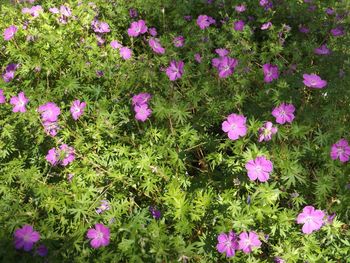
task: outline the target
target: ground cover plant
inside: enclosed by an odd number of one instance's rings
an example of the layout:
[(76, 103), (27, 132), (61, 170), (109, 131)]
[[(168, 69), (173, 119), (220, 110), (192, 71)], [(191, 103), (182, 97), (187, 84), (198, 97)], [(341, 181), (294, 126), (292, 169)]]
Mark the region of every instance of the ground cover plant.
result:
[(349, 167), (350, 151), (350, 64), (349, 1), (285, 0), (213, 0), (175, 1), (137, 0), (55, 1), (26, 0), (1, 3), (0, 44), (1, 79), (0, 86), (0, 262), (7, 262), (343, 262), (350, 262), (350, 171)]

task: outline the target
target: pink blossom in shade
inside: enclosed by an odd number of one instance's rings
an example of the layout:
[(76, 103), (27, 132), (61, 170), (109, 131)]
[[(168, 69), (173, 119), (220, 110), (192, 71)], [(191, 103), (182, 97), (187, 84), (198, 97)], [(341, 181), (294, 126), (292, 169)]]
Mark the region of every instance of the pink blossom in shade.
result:
[(135, 118), (135, 119), (143, 122), (147, 120), (152, 113), (152, 110), (148, 108), (148, 106), (147, 104), (143, 104), (141, 105), (135, 105), (134, 109), (136, 113)]
[(246, 11), (246, 6), (244, 4), (240, 4), (240, 5), (235, 6), (235, 11), (239, 13), (241, 13), (245, 11)]
[(9, 82), (14, 78), (16, 70), (17, 69), (19, 65), (17, 64), (12, 63), (10, 64), (6, 67), (5, 71), (2, 76), (2, 77), (5, 82)]
[(96, 35), (97, 43), (98, 46), (102, 46), (105, 42), (105, 39), (100, 36), (101, 35)]
[(278, 130), (278, 128), (273, 126), (273, 123), (268, 121), (269, 122), (265, 122), (263, 126), (260, 128), (259, 129), (259, 142), (266, 141), (270, 141), (272, 139), (272, 135), (276, 134)]
[(151, 36), (156, 37), (157, 36), (157, 32), (156, 28), (152, 27), (153, 28), (149, 28), (148, 31)]
[(266, 22), (268, 23), (264, 23), (261, 27), (261, 30), (265, 30), (269, 29), (272, 25), (272, 23), (270, 22)]
[(216, 246), (216, 250), (217, 249), (219, 253), (226, 254), (226, 257), (232, 257), (235, 255), (235, 251), (238, 250), (238, 240), (236, 234), (232, 231), (231, 230), (228, 234), (222, 233), (217, 237), (218, 243)]
[(171, 81), (174, 81), (182, 77), (182, 76), (184, 72), (184, 62), (182, 61), (178, 61), (172, 60), (174, 61), (171, 61), (169, 66), (170, 67), (166, 68), (166, 73), (168, 77)]
[(243, 31), (245, 24), (243, 20), (239, 20), (239, 21), (234, 22), (234, 26), (233, 27), (235, 31)]
[(223, 48), (218, 48), (220, 49), (215, 49), (215, 53), (217, 53), (220, 57), (224, 57), (228, 55), (229, 53), (229, 51), (228, 50)]
[(48, 252), (48, 250), (46, 246), (42, 244), (36, 249), (36, 254), (42, 257), (43, 257), (47, 256)]
[(114, 41), (111, 41), (110, 46), (114, 49), (119, 49), (123, 46), (116, 40), (112, 40)]
[(314, 53), (318, 55), (329, 55), (331, 52), (331, 50), (327, 48), (327, 46), (328, 45), (324, 44), (322, 45), (318, 48), (316, 48), (314, 49)]
[(132, 105), (135, 106), (140, 106), (144, 104), (147, 104), (150, 99), (151, 99), (151, 95), (148, 93), (140, 93), (138, 94), (133, 96), (132, 99)]
[(335, 12), (333, 8), (327, 8), (326, 11), (327, 16), (328, 15), (332, 15), (336, 13)]
[(194, 56), (195, 59), (197, 63), (201, 63), (202, 59), (201, 55), (198, 53), (197, 52)]
[(342, 163), (348, 162), (350, 158), (350, 147), (347, 140), (342, 138), (339, 141), (332, 145), (330, 155), (333, 160), (339, 159)]
[(303, 82), (305, 86), (312, 88), (321, 89), (327, 86), (327, 81), (321, 79), (318, 75), (314, 74), (303, 74)]
[(96, 210), (96, 213), (100, 214), (104, 212), (105, 211), (109, 210), (110, 208), (109, 202), (106, 200), (101, 200), (100, 205)]
[(21, 92), (17, 95), (19, 96), (15, 96), (10, 99), (10, 104), (13, 105), (13, 112), (22, 112), (22, 113), (26, 112), (26, 105), (29, 101), (27, 97), (26, 99), (24, 92)]
[(184, 45), (185, 39), (183, 36), (177, 36), (179, 37), (175, 37), (173, 41), (173, 43), (175, 47), (182, 47)]
[(259, 248), (261, 245), (262, 244), (260, 240), (259, 241), (259, 237), (256, 232), (251, 231), (249, 232), (242, 232), (239, 236), (239, 242), (238, 240), (239, 245), (239, 249), (243, 251), (246, 254), (250, 253), (255, 248)]
[(84, 112), (85, 106), (86, 108), (86, 103), (84, 102), (80, 102), (80, 100), (75, 100), (71, 106), (70, 111), (73, 119), (75, 120), (79, 119), (79, 118)]
[(62, 166), (66, 166), (72, 162), (74, 161), (75, 157), (75, 152), (74, 148), (69, 146), (65, 144), (62, 144), (59, 149), (60, 149), (59, 154)]
[(56, 104), (52, 102), (49, 102), (45, 104), (40, 106), (39, 105), (38, 112), (41, 113), (41, 117), (43, 122), (48, 121), (52, 122), (56, 122), (58, 119), (59, 114), (60, 116), (60, 109)]
[(47, 121), (43, 122), (44, 129), (46, 134), (52, 137), (55, 137), (60, 129), (60, 128), (57, 122), (54, 122)]
[(208, 27), (212, 24), (216, 22), (215, 21), (212, 17), (205, 15), (199, 15), (196, 22), (197, 22), (197, 24), (200, 28), (201, 29), (203, 30)]
[(308, 27), (300, 25), (299, 28), (299, 32), (306, 34), (307, 34), (311, 31), (310, 30)]
[(295, 108), (293, 104), (287, 104), (283, 103), (277, 107), (273, 109), (272, 114), (276, 119), (276, 122), (280, 124), (291, 123), (294, 119), (295, 118), (294, 114)]
[(15, 25), (13, 25), (9, 26), (9, 27), (5, 29), (3, 34), (4, 40), (8, 41), (12, 39), (15, 35), (18, 29)]
[(21, 228), (15, 230), (14, 235), (14, 244), (16, 249), (22, 249), (23, 247), (23, 250), (28, 251), (32, 250), (33, 247), (35, 243), (39, 241), (40, 237), (40, 234), (36, 231), (34, 231), (33, 227), (30, 225), (26, 224)]
[(6, 101), (6, 96), (5, 98), (4, 93), (2, 89), (0, 89), (0, 104), (4, 104)]
[(271, 161), (266, 159), (264, 156), (261, 156), (257, 157), (253, 160), (248, 161), (245, 166), (248, 172), (248, 176), (250, 180), (254, 181), (257, 179), (261, 182), (265, 182), (269, 179), (270, 173), (271, 173), (273, 169), (273, 165)]
[(96, 249), (100, 247), (104, 247), (110, 244), (110, 229), (102, 224), (95, 224), (95, 228), (92, 228), (88, 230), (87, 234), (87, 238), (91, 239), (90, 244), (94, 249)]
[(222, 130), (227, 133), (230, 140), (236, 140), (246, 135), (247, 134), (246, 117), (243, 117), (245, 116), (233, 113), (232, 112), (222, 124)]
[(269, 83), (276, 79), (278, 79), (279, 75), (279, 73), (278, 66), (276, 65), (269, 64), (265, 64), (263, 65), (264, 81), (265, 83)]
[(132, 50), (127, 47), (124, 47), (120, 48), (119, 52), (121, 57), (125, 60), (127, 60), (131, 59), (132, 55)]
[(91, 24), (91, 26), (94, 32), (96, 33), (100, 33), (102, 34), (110, 32), (110, 28), (108, 24), (108, 23), (100, 21), (96, 19), (94, 19)]
[(331, 31), (330, 31), (333, 36), (336, 37), (342, 36), (346, 33), (345, 32), (344, 28), (340, 27), (336, 27), (338, 28), (331, 29)]
[(146, 25), (146, 22), (143, 20), (138, 20), (140, 21), (132, 22), (130, 26), (130, 27), (127, 32), (130, 37), (138, 37), (138, 36), (147, 32), (148, 28)]
[(158, 39), (152, 38), (150, 38), (148, 42), (150, 47), (151, 47), (154, 52), (158, 54), (164, 54), (165, 52), (165, 50), (161, 45)]
[(220, 62), (218, 66), (219, 78), (226, 78), (231, 75), (233, 74), (235, 68), (238, 64), (238, 60), (233, 58), (227, 57), (223, 57)]
[(325, 213), (321, 210), (317, 210), (312, 206), (305, 206), (303, 210), (297, 217), (297, 223), (299, 224), (303, 224), (302, 231), (305, 234), (309, 234), (321, 228), (324, 222), (323, 221), (324, 216), (325, 218)]

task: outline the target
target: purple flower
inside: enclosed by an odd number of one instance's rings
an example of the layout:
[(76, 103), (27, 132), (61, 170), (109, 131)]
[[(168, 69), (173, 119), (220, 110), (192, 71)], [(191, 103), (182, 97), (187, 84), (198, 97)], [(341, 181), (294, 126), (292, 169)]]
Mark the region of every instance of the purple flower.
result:
[(197, 52), (194, 56), (195, 59), (197, 63), (201, 63), (202, 59), (201, 55), (198, 53)]
[(14, 240), (15, 248), (18, 249), (22, 249), (22, 248), (26, 251), (30, 251), (33, 247), (36, 242), (40, 240), (40, 234), (36, 231), (34, 231), (33, 227), (30, 225), (25, 224), (22, 228), (20, 228), (15, 230), (14, 235)]
[(136, 9), (132, 8), (130, 9), (129, 10), (129, 14), (130, 18), (136, 18), (138, 15), (138, 13)]
[(62, 16), (66, 17), (70, 17), (72, 13), (70, 8), (64, 5), (61, 5), (60, 8), (60, 12)]
[(125, 60), (129, 60), (132, 56), (132, 50), (127, 47), (123, 47), (121, 48), (120, 48), (119, 52), (121, 57)]
[(43, 8), (39, 5), (35, 5), (37, 6), (33, 6), (30, 8), (23, 8), (22, 11), (23, 14), (29, 14), (33, 17), (35, 17), (39, 16), (40, 12), (43, 12)]
[(245, 116), (233, 113), (232, 112), (222, 124), (222, 130), (228, 134), (229, 139), (233, 140), (237, 140), (240, 136), (241, 137), (245, 136), (247, 132), (246, 121), (246, 117), (243, 117)]
[(333, 160), (339, 159), (342, 163), (349, 161), (350, 157), (350, 147), (347, 140), (345, 139), (340, 139), (339, 141), (332, 145), (330, 155)]
[(46, 160), (53, 166), (59, 165), (66, 166), (72, 162), (75, 158), (75, 152), (74, 148), (69, 146), (65, 144), (63, 144), (57, 149), (58, 148), (53, 148), (49, 150), (47, 156), (46, 155)]
[(144, 20), (138, 20), (140, 21), (132, 22), (130, 27), (127, 32), (130, 37), (137, 37), (142, 34), (146, 33), (148, 28), (147, 28), (146, 24)]
[(293, 104), (287, 104), (283, 103), (277, 107), (273, 109), (272, 114), (276, 119), (276, 122), (280, 124), (282, 124), (287, 123), (285, 122), (291, 123), (295, 117), (294, 114), (295, 108)]
[(18, 66), (18, 64), (12, 64), (14, 63), (10, 64), (6, 67), (5, 71), (2, 76), (2, 77), (5, 82), (9, 82), (14, 78), (16, 70)]
[(314, 74), (303, 74), (303, 82), (307, 87), (321, 89), (327, 86), (327, 81), (321, 79), (318, 75)]
[(285, 263), (285, 259), (284, 261), (283, 259), (279, 257), (275, 257), (274, 260), (275, 263)]
[(70, 173), (67, 175), (67, 179), (69, 183), (70, 182), (71, 183), (74, 176), (75, 175)]
[(312, 206), (307, 206), (303, 209), (302, 213), (299, 214), (297, 218), (297, 223), (300, 224), (304, 224), (302, 228), (302, 232), (305, 234), (309, 234), (313, 232), (314, 231), (318, 230), (322, 227), (323, 223), (323, 218), (325, 217), (325, 213), (321, 210), (317, 210)]
[(96, 210), (97, 213), (100, 214), (105, 211), (109, 210), (110, 208), (109, 202), (106, 200), (101, 200), (100, 205)]
[(222, 58), (218, 66), (219, 76), (219, 78), (225, 78), (233, 74), (235, 68), (238, 64), (238, 60), (233, 58), (227, 57), (222, 57)]
[(328, 45), (324, 44), (322, 45), (318, 48), (316, 48), (314, 49), (314, 53), (320, 55), (329, 55), (331, 52), (331, 50), (327, 48), (327, 46)]
[(252, 231), (248, 232), (244, 232), (239, 235), (239, 249), (243, 251), (246, 254), (250, 253), (254, 248), (259, 248), (261, 245), (261, 240), (260, 242), (259, 237), (256, 233)]
[(71, 106), (70, 111), (72, 116), (74, 120), (77, 120), (84, 112), (85, 106), (86, 108), (86, 103), (84, 102), (80, 102), (80, 100), (75, 100)]
[(183, 36), (177, 36), (179, 37), (175, 37), (173, 41), (173, 43), (175, 47), (182, 47), (184, 45), (185, 39)]
[(99, 224), (95, 224), (95, 228), (92, 228), (88, 230), (87, 234), (87, 238), (91, 239), (90, 244), (93, 248), (98, 249), (96, 248), (103, 247), (109, 245), (110, 241), (110, 232), (109, 228), (103, 225), (98, 223)]
[(53, 8), (49, 8), (49, 11), (53, 14), (59, 14), (60, 12), (58, 8), (54, 7)]
[(114, 41), (111, 41), (110, 46), (114, 49), (119, 49), (123, 46), (116, 40), (112, 40)]
[(308, 27), (300, 25), (299, 28), (299, 32), (306, 34), (307, 34), (311, 31), (310, 30)]
[(13, 25), (9, 26), (9, 27), (5, 29), (3, 34), (4, 40), (8, 41), (12, 39), (15, 35), (18, 29), (15, 25)]
[(270, 141), (272, 139), (272, 135), (276, 134), (278, 129), (277, 127), (273, 127), (273, 123), (268, 121), (269, 122), (265, 122), (263, 126), (260, 128), (259, 129), (259, 142), (266, 141)]
[(257, 178), (260, 182), (264, 182), (268, 180), (271, 173), (273, 169), (273, 165), (271, 161), (267, 160), (264, 156), (260, 156), (252, 160), (248, 161), (245, 167), (247, 169), (250, 180), (255, 181)]
[(220, 57), (224, 57), (228, 55), (229, 53), (229, 51), (228, 50), (223, 48), (218, 48), (220, 49), (215, 49), (215, 51)]
[(44, 122), (43, 123), (44, 129), (47, 135), (52, 136), (50, 137), (55, 137), (60, 129), (60, 128), (57, 122), (54, 122), (46, 121)]
[(27, 97), (26, 99), (24, 92), (21, 92), (17, 95), (19, 96), (15, 96), (10, 99), (10, 104), (13, 105), (13, 112), (22, 112), (22, 113), (26, 112), (26, 105), (28, 102), (29, 101)]
[(239, 20), (239, 21), (234, 22), (234, 30), (237, 31), (243, 31), (245, 24), (243, 20)]
[(52, 122), (56, 122), (58, 119), (59, 114), (60, 116), (60, 109), (56, 104), (52, 102), (49, 102), (45, 104), (40, 106), (39, 105), (38, 112), (41, 113), (41, 117), (43, 122), (48, 121)]
[(136, 113), (135, 118), (135, 119), (143, 122), (147, 120), (151, 114), (152, 112), (152, 110), (148, 108), (148, 106), (147, 104), (144, 104), (140, 105), (135, 105), (134, 109)]
[(264, 81), (265, 83), (269, 83), (276, 79), (278, 79), (279, 75), (278, 66), (276, 65), (269, 64), (265, 64), (263, 65)]
[(217, 236), (218, 243), (216, 246), (216, 250), (217, 248), (218, 252), (223, 254), (224, 252), (226, 255), (226, 257), (232, 257), (235, 255), (235, 251), (238, 250), (238, 246), (239, 247), (237, 235), (232, 231), (231, 230), (228, 234), (224, 233), (219, 234), (218, 238)]
[(336, 13), (335, 12), (333, 8), (327, 8), (326, 11), (327, 16), (328, 15), (332, 15)]
[(6, 101), (6, 97), (5, 97), (2, 89), (0, 89), (0, 104), (4, 104)]
[(340, 27), (336, 27), (338, 28), (331, 29), (331, 33), (334, 37), (338, 37), (344, 35), (345, 33), (345, 32), (344, 28)]
[(205, 15), (199, 15), (197, 19), (197, 24), (200, 28), (201, 29), (203, 30), (208, 27), (212, 24), (216, 22), (215, 21), (212, 17)]
[(37, 254), (42, 257), (44, 257), (48, 254), (48, 250), (46, 246), (42, 244), (36, 249), (36, 254)]
[(192, 16), (188, 15), (186, 16), (184, 16), (184, 20), (189, 21), (193, 20), (192, 19)]
[(157, 36), (157, 32), (156, 28), (152, 27), (153, 28), (149, 28), (148, 31), (150, 35), (154, 37)]
[(155, 206), (151, 206), (150, 205), (149, 210), (151, 214), (154, 219), (159, 220), (161, 218), (161, 214), (160, 210), (158, 210)]
[(184, 62), (180, 60), (181, 61), (178, 61), (172, 60), (168, 68), (166, 68), (166, 73), (170, 81), (174, 81), (182, 77), (182, 76), (184, 72)]
[(270, 22), (266, 22), (268, 23), (264, 23), (261, 27), (261, 30), (265, 30), (269, 29), (272, 25), (272, 23)]
[(148, 42), (150, 47), (151, 47), (154, 52), (158, 54), (164, 54), (165, 52), (165, 50), (161, 45), (158, 39), (150, 38)]
[(133, 96), (132, 99), (132, 105), (135, 106), (140, 106), (144, 104), (147, 104), (150, 99), (151, 99), (151, 95), (148, 93), (140, 93), (138, 94)]
[(245, 11), (246, 11), (246, 6), (244, 4), (240, 4), (240, 5), (235, 6), (235, 11), (239, 13), (241, 13)]
[(108, 23), (100, 21), (96, 19), (94, 19), (91, 24), (91, 26), (94, 32), (96, 33), (100, 33), (102, 34), (110, 32), (110, 28), (108, 24)]

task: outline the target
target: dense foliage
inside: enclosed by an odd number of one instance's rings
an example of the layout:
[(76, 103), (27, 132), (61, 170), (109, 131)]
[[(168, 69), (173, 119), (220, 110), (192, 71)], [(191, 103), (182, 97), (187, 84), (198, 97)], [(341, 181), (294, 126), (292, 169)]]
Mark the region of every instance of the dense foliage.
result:
[[(32, 0), (19, 3), (1, 3), (0, 44), (1, 73), (0, 90), (0, 262), (9, 262), (156, 262), (350, 262), (350, 170), (349, 166), (350, 116), (350, 45), (348, 1), (314, 0), (273, 1), (205, 0), (139, 0), (49, 1)], [(97, 242), (100, 234), (106, 239)]]

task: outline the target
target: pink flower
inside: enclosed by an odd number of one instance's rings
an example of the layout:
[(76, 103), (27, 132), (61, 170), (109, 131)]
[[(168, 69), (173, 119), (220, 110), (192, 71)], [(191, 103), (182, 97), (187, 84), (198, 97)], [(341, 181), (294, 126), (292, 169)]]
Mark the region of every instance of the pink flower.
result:
[(150, 99), (151, 99), (151, 95), (148, 93), (140, 93), (138, 94), (133, 96), (132, 99), (132, 105), (135, 106), (140, 106), (144, 104), (147, 104)]
[(197, 52), (194, 56), (195, 59), (197, 63), (201, 63), (202, 59), (201, 55), (198, 53)]
[(235, 6), (235, 11), (239, 13), (241, 13), (245, 11), (246, 11), (246, 6), (244, 4), (240, 4), (240, 5)]
[(23, 8), (22, 11), (23, 14), (29, 14), (33, 17), (38, 17), (41, 12), (43, 12), (43, 8), (39, 5), (35, 5), (37, 6), (33, 6), (30, 8)]
[(215, 49), (215, 51), (220, 57), (224, 57), (228, 55), (229, 53), (229, 51), (228, 50), (223, 48), (218, 48), (220, 49)]
[(233, 74), (235, 68), (238, 64), (238, 60), (233, 58), (227, 57), (222, 57), (219, 64), (217, 68), (219, 72), (219, 78), (225, 78)]
[(276, 79), (278, 79), (279, 75), (279, 73), (277, 65), (268, 64), (264, 64), (263, 66), (264, 80), (265, 83), (269, 83)]
[(108, 227), (107, 227), (102, 224), (95, 224), (95, 228), (92, 228), (88, 230), (87, 234), (87, 238), (91, 239), (90, 244), (93, 248), (98, 249), (96, 248), (103, 247), (109, 245), (110, 241), (110, 231)]
[(125, 60), (129, 60), (132, 56), (132, 50), (127, 47), (123, 47), (121, 48), (120, 48), (119, 52), (121, 57)]
[(340, 139), (339, 141), (332, 145), (330, 155), (333, 160), (339, 159), (342, 163), (349, 161), (350, 157), (350, 147), (347, 140), (345, 139)]
[(314, 49), (314, 53), (320, 55), (329, 55), (331, 52), (331, 50), (327, 48), (327, 46), (328, 45), (324, 44), (322, 45), (318, 48), (316, 48)]
[(55, 137), (60, 129), (60, 128), (57, 122), (54, 122), (46, 121), (44, 122), (43, 123), (44, 129), (47, 135), (52, 136), (50, 137)]
[(344, 28), (340, 27), (336, 27), (338, 28), (331, 29), (331, 33), (334, 37), (338, 37), (344, 35), (345, 33), (345, 32)]
[(276, 122), (280, 124), (282, 124), (287, 123), (285, 122), (291, 123), (295, 117), (294, 114), (295, 108), (293, 104), (287, 104), (283, 103), (277, 107), (273, 109), (272, 114), (276, 119)]
[(149, 42), (149, 45), (155, 53), (160, 54), (164, 54), (165, 52), (165, 50), (161, 45), (158, 39), (150, 38), (148, 44)]
[(300, 224), (304, 224), (302, 228), (302, 232), (305, 234), (309, 234), (313, 232), (314, 231), (318, 230), (322, 227), (323, 223), (323, 218), (325, 217), (325, 213), (321, 210), (317, 210), (312, 206), (308, 206), (304, 207), (303, 212), (298, 215), (297, 219), (297, 223)]
[(25, 224), (22, 228), (20, 228), (15, 230), (14, 235), (14, 240), (15, 248), (18, 249), (22, 249), (22, 248), (26, 251), (30, 251), (33, 247), (35, 243), (39, 241), (40, 237), (40, 234), (36, 231), (34, 231), (33, 227), (30, 225)]
[(44, 257), (48, 254), (48, 250), (46, 246), (42, 244), (36, 249), (36, 254), (37, 254), (42, 257)]
[(59, 161), (59, 155), (56, 149), (54, 148), (53, 148), (49, 150), (48, 153), (45, 158), (52, 166), (55, 166)]
[(0, 104), (4, 104), (6, 101), (6, 97), (5, 97), (2, 89), (0, 89)]
[(264, 23), (261, 27), (261, 30), (265, 30), (269, 29), (272, 25), (272, 23), (270, 22), (266, 22), (268, 23)]
[(60, 116), (60, 109), (56, 104), (52, 102), (49, 102), (45, 104), (40, 106), (39, 105), (38, 112), (41, 113), (42, 121), (45, 122), (45, 121), (56, 122), (58, 119), (59, 114)]
[(216, 22), (215, 21), (212, 17), (205, 15), (199, 15), (197, 19), (197, 24), (200, 28), (201, 29), (203, 30), (208, 27), (212, 24)]
[(148, 108), (148, 106), (147, 104), (144, 104), (140, 105), (135, 105), (134, 109), (136, 113), (135, 118), (135, 119), (143, 122), (147, 120), (151, 114), (152, 112), (152, 110)]
[(119, 49), (123, 46), (116, 40), (112, 40), (114, 41), (111, 41), (110, 46), (114, 49)]
[(184, 45), (185, 39), (183, 36), (177, 36), (179, 37), (175, 37), (173, 41), (175, 47), (182, 47)]
[(245, 24), (243, 20), (239, 20), (234, 22), (234, 27), (233, 27), (235, 31), (243, 31)]
[(58, 148), (53, 148), (49, 150), (47, 156), (46, 155), (46, 160), (53, 166), (59, 165), (66, 166), (75, 160), (75, 152), (74, 148), (69, 146), (65, 144), (63, 144), (57, 149)]
[(238, 250), (238, 242), (236, 234), (232, 231), (231, 230), (228, 234), (222, 233), (217, 237), (218, 243), (216, 247), (219, 253), (225, 253), (226, 255), (226, 257), (233, 257), (235, 254), (235, 250)]
[(270, 141), (272, 139), (272, 135), (276, 134), (278, 129), (276, 128), (278, 127), (273, 127), (273, 123), (268, 121), (269, 122), (265, 122), (263, 126), (260, 128), (259, 129), (259, 134), (260, 132), (259, 138), (259, 142), (266, 141)]
[(86, 108), (86, 103), (84, 102), (80, 102), (80, 100), (75, 100), (72, 105), (70, 109), (70, 111), (74, 120), (77, 120), (84, 112), (85, 106)]
[(15, 96), (10, 99), (10, 104), (13, 105), (13, 112), (26, 112), (26, 104), (27, 104), (29, 100), (25, 97), (24, 92), (21, 92), (17, 95), (19, 96)]
[(246, 254), (250, 253), (254, 248), (259, 248), (261, 245), (262, 244), (260, 240), (259, 241), (259, 237), (255, 232), (251, 231), (249, 232), (244, 232), (239, 235), (239, 249), (243, 251)]
[(154, 37), (157, 36), (157, 32), (156, 28), (152, 27), (153, 28), (149, 28), (148, 31), (150, 35)]
[(321, 89), (327, 86), (327, 81), (321, 79), (318, 75), (314, 74), (303, 74), (303, 78), (304, 78), (303, 82), (307, 87)]
[(17, 69), (19, 65), (17, 64), (12, 63), (8, 65), (7, 66), (5, 70), (5, 72), (2, 76), (2, 77), (5, 82), (9, 82), (14, 78), (16, 70)]
[(184, 72), (184, 62), (182, 61), (178, 61), (172, 60), (170, 63), (169, 67), (166, 69), (166, 73), (170, 81), (174, 81), (182, 77), (182, 76)]
[(12, 25), (11, 26), (5, 29), (3, 34), (4, 40), (8, 41), (12, 39), (15, 35), (18, 29), (16, 26)]
[(108, 24), (108, 23), (100, 21), (96, 19), (94, 19), (91, 24), (91, 26), (95, 33), (100, 33), (102, 34), (110, 32), (110, 28)]
[(138, 20), (140, 21), (132, 22), (130, 27), (127, 32), (130, 37), (137, 37), (142, 34), (146, 33), (148, 28), (147, 28), (146, 24), (144, 20)]
[(271, 161), (267, 160), (264, 156), (260, 156), (252, 160), (248, 161), (245, 167), (247, 169), (250, 180), (255, 181), (257, 178), (260, 182), (264, 182), (268, 180), (271, 173), (273, 169), (273, 165)]
[(222, 130), (228, 134), (229, 139), (233, 140), (237, 140), (240, 136), (241, 137), (245, 136), (247, 132), (246, 121), (246, 117), (233, 113), (232, 112), (222, 124)]

